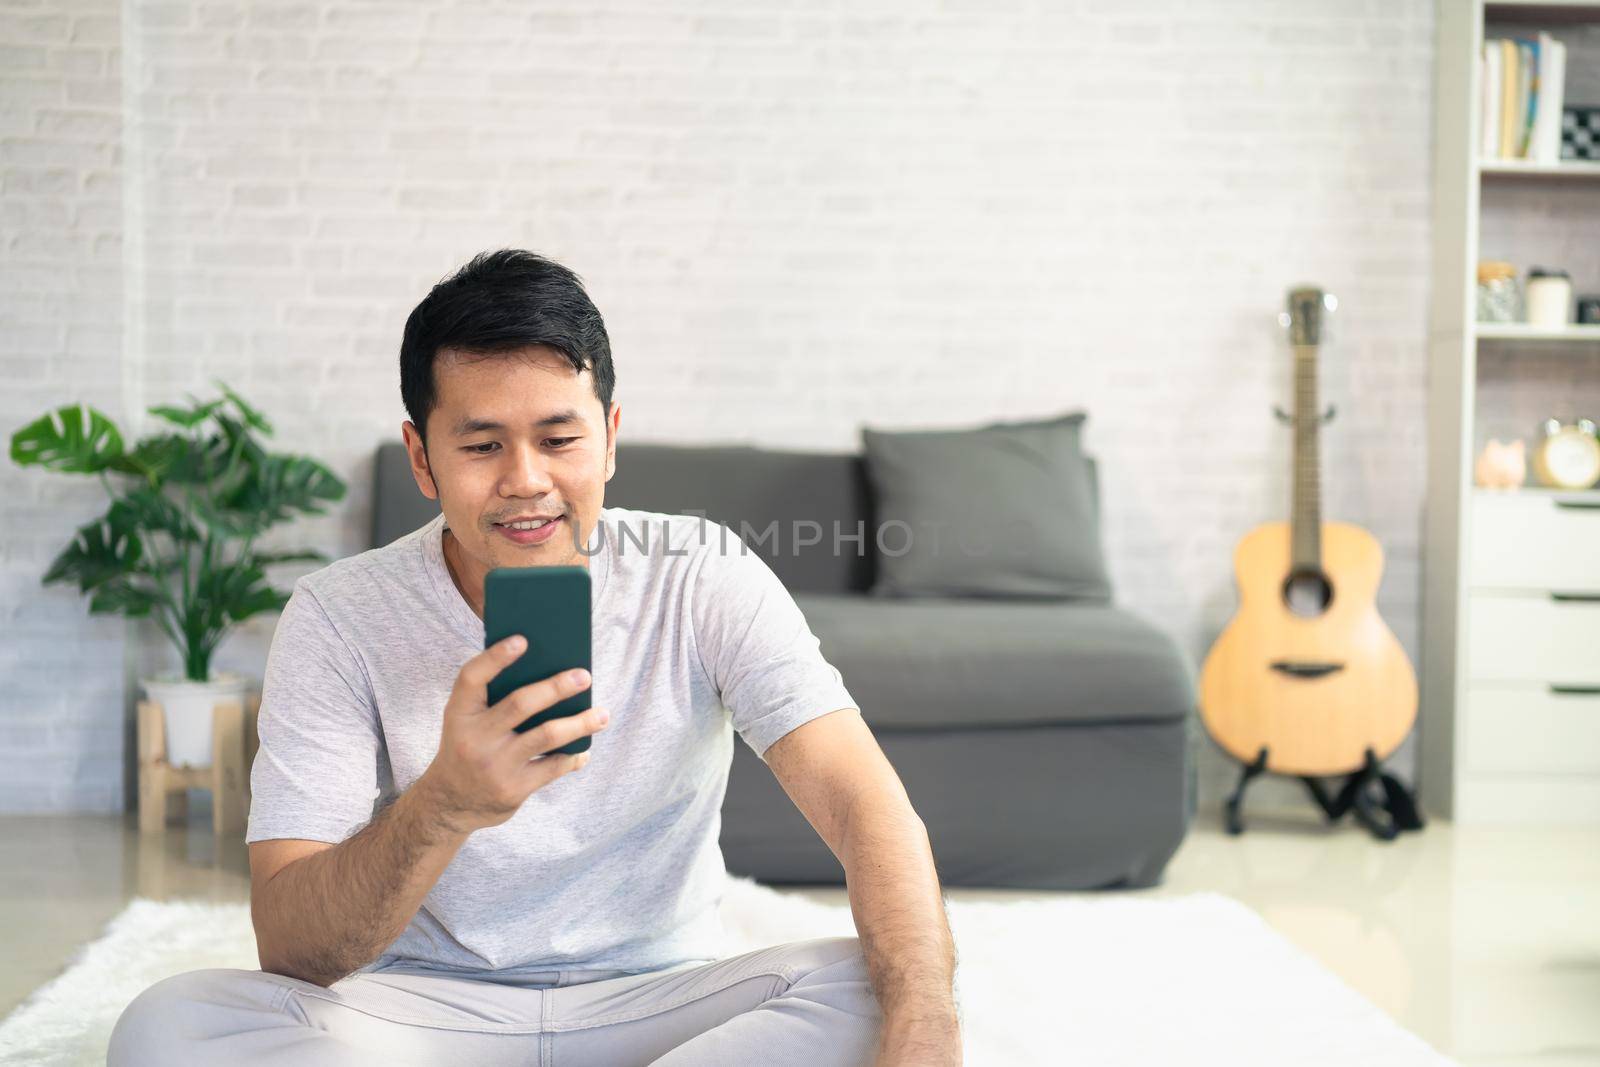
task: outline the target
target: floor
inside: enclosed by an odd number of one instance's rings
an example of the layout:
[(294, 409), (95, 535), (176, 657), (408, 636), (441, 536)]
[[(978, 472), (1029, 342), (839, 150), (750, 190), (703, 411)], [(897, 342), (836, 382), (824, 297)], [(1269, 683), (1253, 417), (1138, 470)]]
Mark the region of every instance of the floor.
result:
[[(1436, 821), (1424, 831), (1384, 845), (1349, 827), (1327, 828), (1307, 813), (1253, 813), (1247, 834), (1229, 838), (1215, 821), (1201, 819), (1175, 858), (1161, 887), (1140, 892), (1157, 897), (1217, 890), (1255, 907), (1270, 923), (1435, 1047), (1474, 1067), (1565, 1067), (1600, 1064), (1600, 830), (1589, 828), (1467, 829)], [(135, 895), (245, 901), (249, 897), (246, 847), (238, 840), (216, 842), (205, 824), (143, 840), (129, 818), (84, 817), (0, 817), (0, 944), (7, 946), (8, 967), (0, 970), (0, 1015), (11, 1010), (28, 992), (60, 971), (74, 953)], [(948, 889), (951, 899), (1016, 899), (1029, 893)], [(844, 890), (795, 890), (828, 902), (844, 902)]]

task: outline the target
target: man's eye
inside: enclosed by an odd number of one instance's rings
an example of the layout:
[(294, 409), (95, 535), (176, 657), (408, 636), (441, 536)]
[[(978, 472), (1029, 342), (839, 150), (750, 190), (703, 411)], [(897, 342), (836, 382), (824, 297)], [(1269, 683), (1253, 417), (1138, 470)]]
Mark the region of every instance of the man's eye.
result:
[[(489, 451), (498, 447), (497, 442), (487, 442), (465, 447), (464, 450), (476, 455), (488, 455)], [(579, 439), (575, 437), (566, 437), (564, 438), (554, 438), (546, 439), (546, 444), (559, 449)]]

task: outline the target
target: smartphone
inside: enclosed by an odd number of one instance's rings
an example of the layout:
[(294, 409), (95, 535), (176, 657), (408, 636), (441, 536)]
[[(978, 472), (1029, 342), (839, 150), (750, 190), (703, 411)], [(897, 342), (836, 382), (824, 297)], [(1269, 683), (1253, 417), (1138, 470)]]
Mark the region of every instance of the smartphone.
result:
[[(485, 648), (518, 633), (527, 639), (526, 651), (488, 683), (487, 696), (490, 707), (516, 689), (573, 668), (591, 669), (591, 586), (588, 568), (576, 565), (512, 567), (490, 569), (485, 580)], [(551, 718), (580, 714), (591, 707), (592, 679), (591, 686), (528, 718), (515, 728), (519, 734)], [(586, 735), (551, 751), (569, 755), (589, 750), (592, 736)]]

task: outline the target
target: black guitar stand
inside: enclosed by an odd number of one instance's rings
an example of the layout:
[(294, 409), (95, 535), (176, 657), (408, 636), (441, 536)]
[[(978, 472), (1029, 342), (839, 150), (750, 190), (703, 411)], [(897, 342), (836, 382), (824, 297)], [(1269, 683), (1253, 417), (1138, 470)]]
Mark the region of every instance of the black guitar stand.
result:
[[(1298, 775), (1330, 823), (1336, 822), (1347, 813), (1380, 840), (1391, 841), (1404, 831), (1421, 830), (1425, 824), (1413, 794), (1391, 774), (1383, 769), (1372, 749), (1367, 748), (1363, 767), (1347, 776), (1337, 794), (1330, 797), (1326, 787), (1314, 777)], [(1263, 746), (1253, 762), (1244, 766), (1238, 783), (1226, 801), (1224, 811), (1227, 831), (1236, 836), (1244, 831), (1241, 810), (1245, 789), (1252, 779), (1266, 773), (1268, 749)]]

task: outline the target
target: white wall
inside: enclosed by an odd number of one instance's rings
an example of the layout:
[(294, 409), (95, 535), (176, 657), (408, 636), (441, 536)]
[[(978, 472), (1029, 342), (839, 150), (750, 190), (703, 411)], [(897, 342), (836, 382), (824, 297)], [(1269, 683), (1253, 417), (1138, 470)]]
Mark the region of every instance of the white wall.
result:
[[(613, 335), (625, 437), (851, 449), (861, 428), (953, 425), (1087, 408), (1087, 442), (1103, 463), (1107, 538), (1119, 599), (1176, 632), (1197, 660), (1232, 611), (1231, 546), (1252, 524), (1287, 517), (1290, 440), (1269, 409), (1289, 400), (1290, 354), (1274, 319), (1289, 285), (1309, 279), (1338, 293), (1344, 303), (1325, 354), (1324, 394), (1342, 410), (1325, 439), (1327, 515), (1372, 527), (1389, 551), (1380, 605), (1410, 652), (1417, 653), (1432, 21), (1428, 0), (1328, 4), (1324, 0), (939, 4), (925, 0), (823, 9), (806, 3), (537, 4), (259, 3), (130, 3), (120, 32), (125, 132), (115, 124), (117, 48), (95, 45), (83, 75), (63, 71), (73, 34), (104, 35), (106, 15), (77, 14), (41, 30), (34, 15), (9, 15), (4, 36), (33, 63), (5, 73), (7, 277), (48, 289), (47, 300), (4, 287), (0, 315), (33, 331), (6, 337), (4, 432), (53, 403), (84, 396), (137, 427), (142, 409), (224, 376), (277, 419), (279, 446), (318, 454), (353, 484), (340, 515), (285, 531), (280, 540), (348, 554), (365, 548), (371, 450), (402, 421), (395, 357), (404, 316), (432, 283), (484, 247), (527, 246), (563, 260), (584, 275)], [(78, 598), (34, 583), (94, 494), (55, 503), (57, 478), (6, 468), (0, 490), (25, 504), (6, 519), (2, 574), (9, 607), (0, 739), (0, 808), (109, 808), (124, 769), (116, 748), (68, 720), (117, 736), (128, 710), (108, 704), (105, 684), (57, 686), (67, 642), (113, 649), (117, 627), (84, 621)], [(223, 649), (220, 664), (259, 673), (272, 621), (261, 620)], [(32, 152), (65, 158), (71, 194), (27, 192)], [(125, 154), (129, 171), (121, 214), (87, 189)], [(92, 293), (117, 292), (116, 246), (127, 227), (124, 312), (83, 306)], [(167, 650), (140, 632), (129, 672), (164, 662)], [(93, 102), (73, 101), (74, 84), (98, 77), (111, 83)], [(18, 609), (51, 620), (53, 633), (16, 622)], [(1227, 772), (1208, 755), (1207, 794)]]
[[(51, 408), (77, 399), (118, 415), (125, 405), (122, 316), (122, 132), (119, 16), (117, 0), (56, 0), (49, 6), (0, 4), (0, 428), (8, 449), (11, 433)], [(84, 477), (48, 476), (16, 467), (7, 460), (0, 466), (0, 733), (0, 811), (114, 810), (123, 804), (124, 690), (124, 624), (116, 617), (86, 615), (86, 600), (63, 586), (40, 587), (39, 579), (77, 526), (103, 513), (106, 499), (98, 484)]]

